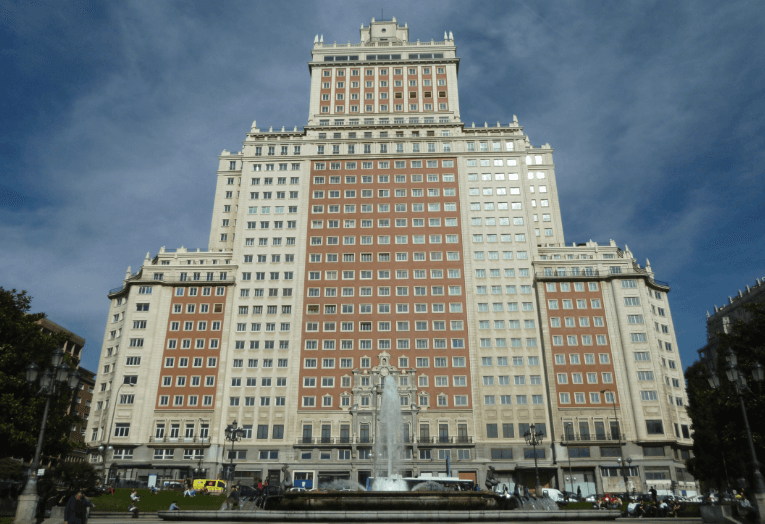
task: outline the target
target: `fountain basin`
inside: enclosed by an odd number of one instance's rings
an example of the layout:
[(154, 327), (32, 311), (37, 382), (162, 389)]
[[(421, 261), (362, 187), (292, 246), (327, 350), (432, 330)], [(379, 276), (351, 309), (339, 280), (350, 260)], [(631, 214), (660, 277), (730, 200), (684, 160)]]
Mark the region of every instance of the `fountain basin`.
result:
[(164, 520), (173, 521), (197, 521), (202, 522), (231, 521), (268, 523), (273, 522), (307, 523), (322, 522), (346, 522), (350, 523), (371, 522), (391, 523), (396, 522), (466, 522), (470, 521), (487, 522), (522, 521), (601, 521), (614, 520), (622, 515), (618, 510), (572, 510), (550, 511), (531, 511), (517, 510), (513, 511), (495, 510), (461, 511), (438, 510), (422, 511), (301, 511), (243, 511), (159, 511), (158, 516)]
[(403, 491), (383, 492), (379, 491), (341, 492), (288, 492), (278, 497), (273, 497), (268, 500), (267, 511), (368, 511), (449, 510), (472, 511), (494, 509), (514, 509), (505, 502), (513, 499), (505, 499), (492, 493), (484, 492), (409, 492)]

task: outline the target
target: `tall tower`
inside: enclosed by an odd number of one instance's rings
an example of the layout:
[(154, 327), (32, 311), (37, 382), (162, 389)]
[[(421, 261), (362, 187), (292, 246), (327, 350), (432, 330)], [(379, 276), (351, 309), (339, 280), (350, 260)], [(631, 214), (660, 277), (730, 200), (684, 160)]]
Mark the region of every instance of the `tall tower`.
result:
[[(410, 41), (408, 28), (391, 19), (362, 24), (360, 43), (328, 44), (317, 34), (309, 64), (311, 86), (308, 121), (303, 128), (261, 130), (254, 121), (240, 151), (221, 153), (208, 249), (163, 249), (109, 295), (113, 299), (101, 363), (110, 369), (99, 386), (94, 440), (120, 448), (111, 464), (124, 469), (126, 453), (166, 468), (171, 476), (189, 473), (192, 463), (210, 477), (233, 458), (239, 479), (279, 478), (281, 465), (288, 464), (298, 482), (316, 485), (345, 477), (361, 482), (374, 474), (372, 457), (382, 381), (392, 375), (397, 381), (407, 444), (401, 474), (418, 476), (439, 475), (450, 457), (452, 475), (484, 481), (487, 463), (496, 464), (506, 482), (523, 482), (534, 459), (523, 438), (532, 423), (545, 435), (547, 447), (537, 451), (544, 484), (563, 486), (555, 455), (564, 450), (556, 434), (558, 405), (548, 395), (545, 349), (550, 334), (539, 298), (538, 261), (560, 256), (549, 249), (565, 249), (551, 147), (533, 147), (517, 121), (467, 126), (460, 120), (456, 47), (450, 32), (440, 41)], [(222, 431), (235, 420), (245, 428), (245, 439), (231, 453)], [(131, 383), (143, 386), (117, 407)]]

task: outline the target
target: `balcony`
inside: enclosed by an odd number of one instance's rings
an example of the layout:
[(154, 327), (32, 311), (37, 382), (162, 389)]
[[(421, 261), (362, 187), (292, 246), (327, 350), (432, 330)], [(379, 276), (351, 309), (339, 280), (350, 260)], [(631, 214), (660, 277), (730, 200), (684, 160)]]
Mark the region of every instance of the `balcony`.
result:
[(155, 435), (149, 436), (149, 443), (186, 443), (209, 444), (209, 437), (197, 437), (199, 436), (188, 437), (180, 436), (176, 437), (172, 437), (166, 436), (158, 437)]
[(360, 443), (369, 444), (373, 443), (371, 439), (364, 439), (361, 437), (350, 438), (352, 437), (300, 437), (296, 439), (296, 445), (300, 446), (329, 445), (349, 445), (353, 443)]
[(419, 444), (425, 445), (428, 444), (434, 445), (453, 444), (473, 444), (473, 437), (471, 436), (461, 435), (463, 436), (435, 436), (427, 437), (421, 436), (414, 440)]
[(564, 443), (583, 442), (619, 442), (619, 435), (605, 434), (581, 434), (567, 433), (563, 435)]
[(543, 280), (560, 278), (573, 279), (581, 278), (582, 279), (588, 279), (601, 276), (599, 270), (595, 269), (589, 269), (571, 268), (567, 270), (546, 270), (539, 272), (540, 271), (535, 272), (536, 280)]
[[(374, 443), (373, 437), (355, 436), (357, 437), (297, 437), (294, 445), (301, 446), (342, 445), (356, 444), (363, 445), (370, 445)], [(474, 440), (472, 436), (437, 436), (413, 438), (405, 436), (403, 442), (405, 444), (409, 444), (416, 443), (426, 445), (450, 445), (473, 444)]]
[(565, 269), (556, 269), (546, 268), (542, 271), (535, 271), (536, 280), (543, 281), (551, 281), (556, 279), (577, 280), (586, 280), (596, 278), (600, 278), (632, 276), (641, 276), (645, 277), (650, 285), (661, 288), (666, 292), (670, 289), (669, 283), (651, 278), (645, 269), (635, 266), (631, 270), (628, 268), (621, 268), (622, 272), (612, 273), (605, 270), (602, 274), (598, 269), (570, 267)]

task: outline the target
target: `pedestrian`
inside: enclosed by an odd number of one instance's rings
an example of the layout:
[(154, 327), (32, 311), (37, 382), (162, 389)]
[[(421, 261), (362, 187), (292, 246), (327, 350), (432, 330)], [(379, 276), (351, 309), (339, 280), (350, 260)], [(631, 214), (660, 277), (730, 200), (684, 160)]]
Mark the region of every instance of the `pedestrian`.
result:
[(170, 511), (176, 510), (180, 510), (180, 509), (177, 505), (177, 501), (173, 501), (169, 508)]
[(652, 486), (649, 491), (651, 495), (652, 502), (656, 502), (657, 500), (657, 490)]
[(96, 507), (83, 495), (82, 490), (78, 490), (74, 497), (70, 498), (66, 505), (64, 515), (64, 524), (87, 524), (88, 514), (88, 508)]
[(132, 518), (139, 518), (139, 510), (135, 502), (131, 502), (129, 506), (128, 507), (128, 512), (132, 513)]
[(227, 510), (231, 510), (235, 506), (238, 508), (240, 496), (239, 491), (237, 486), (234, 486), (229, 496), (225, 501), (226, 507)]
[(263, 488), (263, 483), (261, 479), (258, 479), (257, 486), (258, 490), (262, 490)]
[(578, 499), (582, 500), (582, 495), (581, 486), (578, 486), (577, 489), (577, 495)]

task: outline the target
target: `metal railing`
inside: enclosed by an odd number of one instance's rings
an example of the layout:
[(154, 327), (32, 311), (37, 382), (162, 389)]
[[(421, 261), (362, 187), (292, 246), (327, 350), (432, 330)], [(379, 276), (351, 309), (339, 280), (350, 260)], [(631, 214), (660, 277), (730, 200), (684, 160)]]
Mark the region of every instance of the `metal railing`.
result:
[(598, 269), (586, 270), (582, 270), (578, 268), (572, 268), (569, 270), (549, 270), (551, 271), (544, 270), (540, 272), (535, 272), (535, 276), (538, 278), (556, 278), (565, 277), (570, 278), (585, 277), (583, 278), (592, 277), (599, 277), (600, 273)]
[[(350, 444), (374, 444), (374, 437), (363, 437), (357, 436), (355, 437), (298, 437), (295, 441), (296, 445), (327, 445)], [(441, 436), (419, 437), (410, 437), (406, 436), (404, 439), (404, 444), (410, 444), (414, 443), (439, 445), (437, 444), (469, 444), (475, 442), (472, 436), (462, 436)]]

